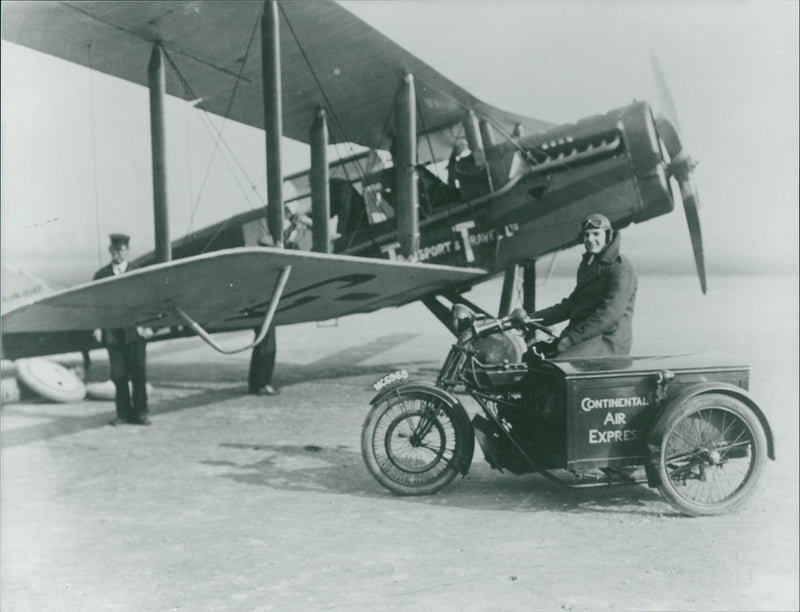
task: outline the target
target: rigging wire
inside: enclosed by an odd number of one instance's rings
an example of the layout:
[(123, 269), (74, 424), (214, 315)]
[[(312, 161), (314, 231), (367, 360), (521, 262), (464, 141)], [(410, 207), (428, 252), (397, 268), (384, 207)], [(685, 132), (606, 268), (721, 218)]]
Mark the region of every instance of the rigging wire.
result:
[[(320, 93), (324, 99), (326, 111), (330, 114), (333, 124), (344, 142), (352, 142), (348, 138), (345, 130), (320, 80), (314, 67), (290, 20), (282, 7), (279, 3), (278, 7), (292, 35), (305, 62), (308, 67)], [(355, 164), (359, 174), (359, 178), (364, 179), (366, 175), (366, 171), (357, 160)], [(347, 182), (352, 182), (345, 165), (343, 167)]]
[[(424, 119), (422, 114), (421, 105), (417, 105), (418, 108), (424, 135), (427, 141), (430, 152), (432, 161), (436, 160), (436, 157), (432, 142), (430, 139), (430, 133), (424, 123)], [(474, 215), (474, 208), (471, 200), (466, 200), (466, 204), (470, 213)], [(437, 193), (445, 185), (439, 185), (437, 191)], [(448, 213), (451, 211), (450, 207), (448, 207)], [(452, 218), (452, 217), (449, 213), (447, 217)], [(423, 82), (424, 84), (424, 80), (420, 79)]]
[[(279, 3), (278, 7), (301, 54), (324, 100), (326, 108), (332, 119), (333, 127), (337, 130), (342, 142), (350, 142), (350, 150), (354, 151), (351, 140), (348, 136), (344, 127), (319, 78), (315, 69), (288, 16)], [(398, 88), (386, 114), (386, 118), (380, 134), (386, 134), (386, 128), (389, 122), (397, 97)], [(364, 168), (359, 160), (355, 160), (355, 166), (360, 179), (363, 183), (367, 175), (368, 168)], [(363, 217), (359, 217), (357, 225), (351, 233), (349, 241), (345, 248), (350, 248), (357, 232), (363, 223)], [(352, 185), (355, 181), (349, 175), (347, 164), (341, 166), (345, 175), (345, 180)], [(340, 143), (333, 143), (340, 158), (339, 147)], [(374, 238), (370, 236), (370, 241), (374, 244)]]
[[(445, 96), (451, 99), (459, 106), (466, 110), (471, 110), (482, 119), (486, 121), (496, 129), (520, 154), (529, 164), (533, 166), (533, 159), (530, 151), (519, 144), (503, 125), (492, 117), (463, 103), (451, 94), (435, 86), (423, 78), (414, 75), (416, 80)], [(282, 14), (309, 68), (318, 88), (323, 96), (338, 130), (346, 141), (346, 134), (320, 81), (287, 15), (279, 5)], [(603, 187), (596, 181), (587, 177), (588, 182), (598, 187)], [(565, 169), (571, 169), (570, 165), (564, 161), (558, 163)], [(396, 90), (390, 109), (395, 107), (397, 95)], [(390, 110), (387, 117), (382, 134), (386, 133), (385, 129), (391, 114)], [(545, 150), (535, 146), (535, 151), (547, 155)], [(628, 202), (621, 196), (614, 193), (614, 197), (621, 201)], [(432, 151), (432, 144), (428, 138), (428, 144)], [(423, 126), (424, 133), (428, 136), (427, 129)]]
[[(207, 183), (214, 157), (219, 152), (223, 160), (230, 170), (246, 201), (250, 208), (254, 209), (253, 204), (249, 199), (247, 190), (243, 188), (239, 179), (231, 166), (229, 161), (222, 152), (223, 148), (228, 151), (239, 170), (249, 183), (251, 191), (255, 192), (257, 199), (261, 199), (252, 180), (247, 178), (247, 174), (235, 155), (223, 138), (224, 123), (228, 118), (247, 63), (258, 26), (257, 21), (253, 27), (245, 52), (244, 59), (241, 63), (236, 79), (223, 116), (223, 125), (217, 128), (202, 109), (200, 117), (204, 125), (214, 139), (214, 148), (205, 172), (189, 222), (186, 232), (187, 236), (193, 224), (196, 212), (199, 206), (201, 197)], [(186, 89), (194, 100), (198, 97), (170, 54), (165, 51), (165, 56), (181, 82), (181, 86)], [(205, 252), (210, 246), (211, 242), (201, 251)]]
[(96, 130), (94, 112), (95, 104), (93, 80), (92, 46), (89, 42), (87, 49), (89, 76), (90, 104), (90, 126), (92, 150), (93, 174), (93, 187), (95, 206), (96, 238), (97, 258), (97, 264), (101, 266), (102, 254), (100, 232), (100, 213), (98, 189), (97, 174)]
[[(216, 137), (215, 146), (215, 151), (219, 151), (223, 161), (231, 172), (231, 175), (242, 193), (246, 202), (251, 210), (256, 210), (249, 198), (247, 189), (243, 186), (239, 177), (232, 166), (228, 156), (232, 158), (241, 173), (250, 184), (250, 188), (260, 200), (257, 187), (247, 176), (246, 172), (226, 141), (222, 137), (222, 133), (209, 118), (209, 113), (199, 108), (201, 121), (211, 137)], [(179, 79), (192, 98), (197, 96), (188, 82), (170, 56), (165, 51), (165, 56), (175, 71)], [(207, 251), (219, 235), (231, 221), (232, 216), (222, 222), (213, 236), (201, 251), (201, 253)], [(185, 235), (188, 235), (194, 220), (194, 215), (199, 205), (203, 187), (201, 187)], [(266, 228), (263, 219), (256, 219), (261, 225), (265, 232)], [(202, 185), (204, 186), (210, 169), (210, 162)], [(229, 156), (224, 155), (226, 150)]]
[[(436, 156), (430, 136), (430, 132), (426, 126), (422, 107), (416, 99), (415, 104), (422, 129), (422, 131), (429, 149), (431, 161), (436, 162)], [(427, 212), (432, 212), (432, 198), (428, 187), (423, 185), (428, 203), (429, 210)], [(433, 196), (434, 200), (439, 195), (445, 185), (444, 182), (436, 184)], [(417, 165), (419, 165), (419, 152), (417, 152)]]
[[(398, 85), (387, 112), (381, 130), (381, 134), (388, 134), (388, 128), (392, 115), (397, 105), (397, 101), (402, 85)], [(356, 236), (356, 231), (364, 224), (364, 216), (360, 216), (356, 226), (351, 233), (348, 242), (345, 246), (345, 251), (351, 249)], [(370, 242), (374, 248), (379, 248), (380, 245), (377, 242), (374, 235), (369, 235)], [(394, 153), (392, 151), (392, 163), (394, 168), (396, 168), (394, 157)], [(366, 177), (365, 171), (361, 176), (362, 183)], [(390, 150), (394, 147), (391, 145)]]
[(510, 144), (528, 159), (530, 156), (529, 152), (517, 142), (514, 140), (514, 136), (501, 124), (491, 116), (476, 109), (462, 102), (453, 95), (435, 86), (421, 77), (416, 77), (422, 82), (433, 90), (449, 98), (459, 106), (466, 111), (472, 111), (481, 119), (483, 119), (490, 123)]

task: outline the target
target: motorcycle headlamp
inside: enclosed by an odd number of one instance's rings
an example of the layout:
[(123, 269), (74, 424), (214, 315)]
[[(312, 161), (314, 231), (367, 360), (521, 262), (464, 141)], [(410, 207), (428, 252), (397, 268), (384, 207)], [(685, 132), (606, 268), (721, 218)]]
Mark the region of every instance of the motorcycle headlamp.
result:
[(475, 319), (475, 313), (468, 307), (462, 304), (454, 304), (451, 311), (452, 315), (452, 326), (455, 332), (459, 334), (469, 329), (472, 325)]

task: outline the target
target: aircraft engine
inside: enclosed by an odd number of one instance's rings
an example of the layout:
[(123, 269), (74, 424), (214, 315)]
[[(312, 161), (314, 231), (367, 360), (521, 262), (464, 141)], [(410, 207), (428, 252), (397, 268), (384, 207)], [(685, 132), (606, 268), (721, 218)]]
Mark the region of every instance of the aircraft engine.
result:
[[(570, 213), (575, 217), (602, 210), (617, 228), (640, 222), (673, 211), (674, 205), (671, 177), (675, 179), (679, 188), (688, 225), (698, 274), (703, 292), (707, 289), (698, 207), (698, 194), (690, 175), (695, 165), (682, 148), (673, 104), (657, 62), (653, 56), (654, 70), (662, 99), (661, 106), (674, 115), (655, 118), (647, 102), (639, 102), (520, 139), (517, 143), (524, 149), (531, 178), (528, 193), (537, 201), (537, 210), (551, 218), (553, 227), (569, 225), (558, 215), (567, 213), (567, 203), (575, 207)], [(504, 262), (518, 258), (521, 253), (533, 256), (523, 245), (534, 241), (524, 230), (501, 246), (500, 259)], [(576, 242), (570, 235), (536, 235), (536, 241), (543, 252), (565, 248)]]
[[(659, 141), (659, 135), (650, 106), (645, 102), (635, 102), (631, 105), (553, 128), (542, 134), (532, 135), (521, 140), (519, 144), (525, 149), (530, 173), (534, 175), (545, 175), (554, 179), (563, 173), (591, 173), (593, 167), (628, 158), (629, 170), (633, 174), (644, 205), (635, 213), (632, 220), (638, 222), (673, 211), (673, 202), (668, 181), (664, 152)], [(577, 178), (561, 180), (582, 180)]]

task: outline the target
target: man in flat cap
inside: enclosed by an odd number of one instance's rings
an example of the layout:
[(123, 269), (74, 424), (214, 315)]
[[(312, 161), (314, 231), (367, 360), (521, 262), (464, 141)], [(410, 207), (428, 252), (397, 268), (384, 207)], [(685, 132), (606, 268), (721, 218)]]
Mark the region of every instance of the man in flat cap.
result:
[[(95, 338), (108, 349), (111, 377), (115, 387), (116, 418), (109, 422), (112, 426), (127, 423), (141, 425), (149, 425), (146, 383), (146, 338), (153, 334), (149, 328), (127, 327), (123, 328), (95, 330)], [(97, 271), (93, 280), (97, 280), (122, 274), (132, 269), (127, 259), (130, 237), (124, 234), (115, 233), (110, 235), (109, 251), (111, 256), (111, 262)], [(129, 387), (129, 381), (132, 388), (132, 399)]]
[(593, 214), (584, 219), (580, 227), (580, 237), (584, 244), (585, 251), (578, 269), (576, 287), (569, 296), (556, 305), (531, 313), (533, 318), (541, 319), (546, 326), (569, 320), (556, 344), (537, 343), (537, 347), (548, 357), (571, 358), (629, 354), (632, 341), (632, 322), (637, 286), (637, 280), (632, 264), (620, 251), (620, 233), (614, 231), (608, 218), (601, 214)]

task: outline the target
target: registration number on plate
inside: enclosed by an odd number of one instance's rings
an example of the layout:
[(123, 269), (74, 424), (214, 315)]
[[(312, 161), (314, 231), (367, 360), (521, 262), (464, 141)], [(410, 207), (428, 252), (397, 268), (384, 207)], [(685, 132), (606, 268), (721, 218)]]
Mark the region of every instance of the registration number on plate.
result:
[(384, 376), (374, 383), (373, 384), (373, 388), (377, 391), (379, 391), (387, 386), (400, 381), (408, 379), (408, 374), (407, 370), (403, 369), (391, 373)]

